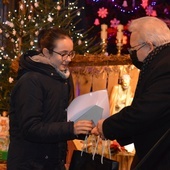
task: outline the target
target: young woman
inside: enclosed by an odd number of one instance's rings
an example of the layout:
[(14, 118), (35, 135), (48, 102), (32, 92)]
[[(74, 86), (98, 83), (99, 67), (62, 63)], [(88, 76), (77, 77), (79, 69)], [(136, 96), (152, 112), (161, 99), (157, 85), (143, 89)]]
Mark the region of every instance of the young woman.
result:
[(8, 170), (60, 170), (64, 169), (67, 147), (67, 140), (75, 139), (80, 134), (87, 134), (87, 132), (91, 131), (93, 125), (91, 121), (82, 120), (76, 123), (72, 122), (67, 122), (67, 112), (66, 110), (70, 102), (73, 98), (73, 85), (68, 66), (70, 62), (75, 55), (75, 51), (73, 51), (73, 42), (70, 36), (60, 29), (55, 28), (51, 28), (46, 30), (41, 30), (38, 41), (39, 47), (39, 51), (29, 51), (22, 55), (19, 63), (20, 67), (18, 73), (18, 80), (12, 92), (11, 98), (9, 120), (10, 118), (10, 143), (7, 164)]

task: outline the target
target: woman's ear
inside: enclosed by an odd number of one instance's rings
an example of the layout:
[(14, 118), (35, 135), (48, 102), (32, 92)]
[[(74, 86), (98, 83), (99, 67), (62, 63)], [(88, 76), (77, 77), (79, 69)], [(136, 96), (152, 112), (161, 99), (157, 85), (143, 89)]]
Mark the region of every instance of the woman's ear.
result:
[(43, 48), (42, 51), (43, 55), (47, 58), (50, 58), (51, 56), (48, 49), (47, 48)]

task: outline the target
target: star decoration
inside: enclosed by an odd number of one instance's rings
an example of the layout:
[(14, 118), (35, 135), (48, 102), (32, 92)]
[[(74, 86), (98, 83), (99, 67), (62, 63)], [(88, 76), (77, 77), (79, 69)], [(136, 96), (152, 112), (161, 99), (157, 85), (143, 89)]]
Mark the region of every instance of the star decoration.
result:
[(164, 11), (164, 13), (168, 15), (169, 12), (167, 8), (165, 8)]
[(101, 7), (103, 8), (99, 8), (98, 12), (97, 12), (99, 17), (103, 18), (107, 17), (108, 12), (107, 9), (108, 8)]
[(149, 5), (146, 9), (146, 15), (151, 16), (157, 16), (157, 14), (155, 10), (153, 10), (153, 7)]
[(117, 28), (117, 25), (121, 22), (115, 18), (112, 20), (110, 20), (110, 27), (115, 28)]

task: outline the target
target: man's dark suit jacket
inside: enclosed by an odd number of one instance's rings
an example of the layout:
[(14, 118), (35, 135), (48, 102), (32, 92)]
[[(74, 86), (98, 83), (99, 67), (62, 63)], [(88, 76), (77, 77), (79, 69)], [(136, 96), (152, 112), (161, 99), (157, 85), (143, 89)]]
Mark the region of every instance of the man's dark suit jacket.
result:
[[(105, 137), (109, 139), (116, 139), (123, 145), (133, 142), (135, 145), (136, 153), (135, 160), (138, 159), (137, 163), (143, 159), (150, 150), (165, 133), (169, 129), (170, 125), (170, 46), (168, 46), (155, 56), (145, 71), (142, 78), (138, 83), (135, 94), (134, 99), (131, 105), (124, 108), (116, 114), (106, 119), (103, 124), (103, 132)], [(164, 151), (159, 157), (159, 158), (155, 163), (157, 169), (162, 170), (170, 169), (170, 143), (169, 141), (169, 145), (165, 147), (169, 148), (164, 150), (164, 142), (160, 147), (160, 153), (162, 148)], [(162, 167), (161, 169), (157, 167)], [(156, 153), (159, 155), (159, 152)], [(144, 170), (148, 170), (146, 169), (141, 169)]]

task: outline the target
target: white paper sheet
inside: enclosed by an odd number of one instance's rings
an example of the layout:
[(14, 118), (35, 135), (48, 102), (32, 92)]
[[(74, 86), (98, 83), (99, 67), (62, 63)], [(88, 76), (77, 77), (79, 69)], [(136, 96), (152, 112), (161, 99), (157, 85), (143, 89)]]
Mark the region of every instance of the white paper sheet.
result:
[[(79, 96), (74, 99), (69, 106), (67, 110), (67, 115), (68, 113), (67, 120), (70, 121), (76, 121), (83, 116), (83, 118), (85, 118), (87, 114), (88, 116), (87, 120), (93, 120), (95, 124), (96, 122), (97, 121), (102, 118), (106, 118), (110, 115), (109, 104), (108, 95), (107, 90), (101, 90), (93, 92), (92, 92), (85, 94)], [(90, 116), (88, 110), (95, 106), (99, 106), (98, 109), (101, 108), (103, 109), (102, 115), (99, 114), (100, 110), (99, 110), (95, 113), (94, 114), (94, 109), (91, 113), (93, 114), (90, 118)], [(85, 116), (82, 115), (86, 114), (85, 115)], [(93, 115), (96, 114), (96, 116)], [(97, 109), (96, 107), (95, 109)], [(88, 115), (87, 113), (88, 112)]]
[(125, 145), (124, 147), (127, 151), (131, 153), (134, 152), (135, 149), (134, 144), (135, 143), (130, 143), (132, 144)]

